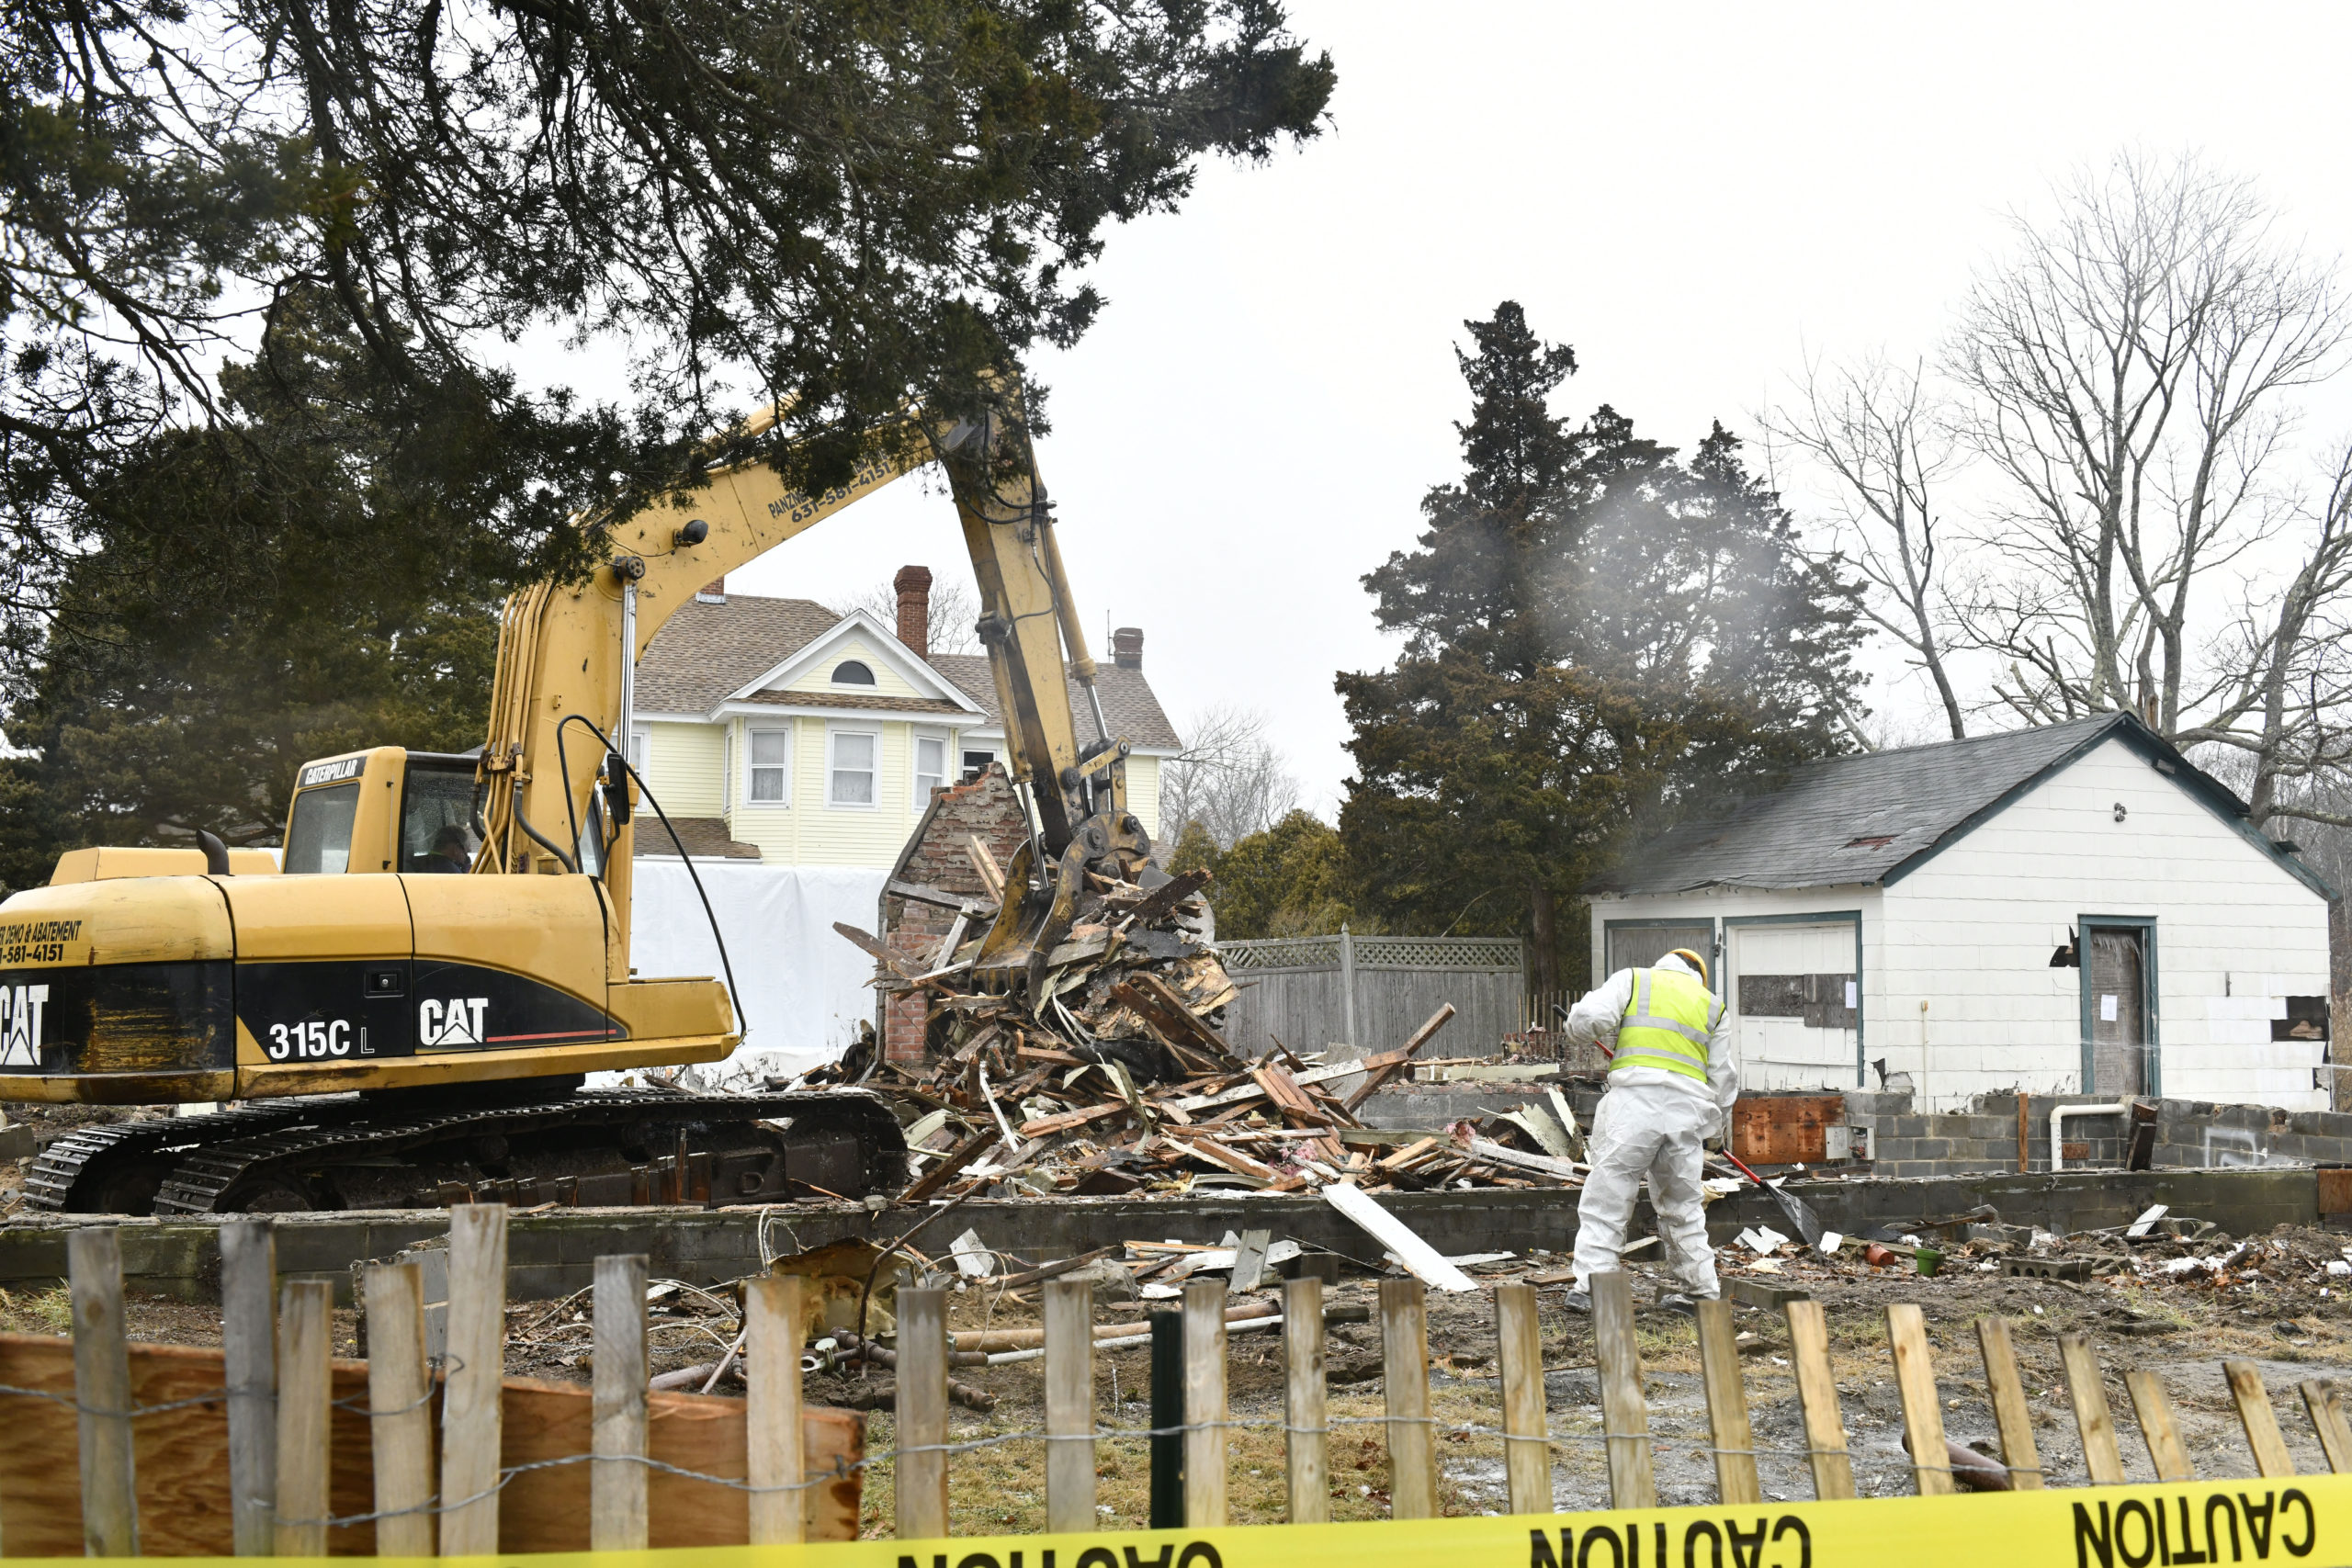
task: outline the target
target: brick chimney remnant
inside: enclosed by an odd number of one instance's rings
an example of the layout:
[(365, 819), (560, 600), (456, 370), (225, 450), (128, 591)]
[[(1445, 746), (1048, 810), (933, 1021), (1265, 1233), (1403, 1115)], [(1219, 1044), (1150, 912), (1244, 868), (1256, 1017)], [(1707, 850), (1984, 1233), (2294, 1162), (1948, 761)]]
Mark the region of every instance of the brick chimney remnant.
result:
[(727, 602), (726, 590), (726, 578), (722, 577), (703, 586), (695, 594), (697, 602), (722, 605)]
[(1142, 666), (1144, 634), (1139, 627), (1120, 627), (1113, 632), (1111, 641), (1114, 665), (1118, 668), (1139, 671)]
[(894, 576), (893, 586), (897, 599), (897, 635), (899, 641), (919, 658), (928, 659), (928, 627), (933, 574), (925, 566), (907, 565)]

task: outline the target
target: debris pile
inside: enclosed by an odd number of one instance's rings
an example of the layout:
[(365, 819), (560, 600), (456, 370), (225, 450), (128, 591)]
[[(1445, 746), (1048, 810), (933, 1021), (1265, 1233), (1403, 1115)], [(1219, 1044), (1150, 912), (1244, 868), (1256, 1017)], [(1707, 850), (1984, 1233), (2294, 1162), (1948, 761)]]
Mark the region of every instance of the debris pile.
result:
[[(845, 925), (835, 929), (878, 960), (876, 985), (887, 992), (922, 991), (930, 1005), (926, 1063), (875, 1062), (862, 1082), (900, 1104), (914, 1171), (903, 1201), (956, 1195), (985, 1187), (994, 1195), (1172, 1195), (1216, 1186), (1296, 1192), (1343, 1182), (1372, 1191), (1451, 1185), (1567, 1186), (1580, 1179), (1581, 1144), (1566, 1099), (1441, 1131), (1400, 1132), (1363, 1126), (1356, 1111), (1367, 1098), (1402, 1073), (1455, 1012), (1446, 1005), (1397, 1049), (1367, 1055), (1293, 1052), (1278, 1042), (1264, 1057), (1245, 1058), (1220, 1033), (1224, 1010), (1238, 991), (1213, 950), (1202, 941), (1204, 870), (1149, 889), (1090, 874), (1065, 938), (1003, 988), (984, 988), (976, 978), (979, 936), (995, 909), (938, 893), (961, 917), (928, 967), (906, 961), (872, 935)], [(927, 890), (893, 883), (892, 893), (920, 898)]]

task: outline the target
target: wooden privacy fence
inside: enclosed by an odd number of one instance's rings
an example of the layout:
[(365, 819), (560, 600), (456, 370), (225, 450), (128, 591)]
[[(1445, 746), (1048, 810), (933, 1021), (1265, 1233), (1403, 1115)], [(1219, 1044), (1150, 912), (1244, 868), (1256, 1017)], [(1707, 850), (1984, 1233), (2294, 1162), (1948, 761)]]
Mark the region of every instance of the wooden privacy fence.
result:
[(1344, 927), (1337, 936), (1220, 942), (1217, 955), (1243, 989), (1228, 1006), (1223, 1033), (1239, 1051), (1259, 1055), (1277, 1038), (1293, 1050), (1315, 1051), (1335, 1043), (1359, 1047), (1402, 1039), (1439, 1007), (1452, 1003), (1460, 1016), (1450, 1035), (1461, 1055), (1493, 1055), (1501, 1049), (1502, 1037), (1526, 1028), (1522, 942), (1515, 939), (1370, 937), (1351, 935)]
[[(596, 1260), (594, 1389), (502, 1379), (504, 1211), (483, 1204), (452, 1211), (449, 1354), (440, 1368), (424, 1357), (419, 1280), (414, 1264), (378, 1265), (366, 1278), (371, 1360), (332, 1362), (328, 1287), (310, 1280), (284, 1284), (272, 1326), (267, 1224), (224, 1226), (224, 1351), (126, 1344), (115, 1233), (97, 1227), (69, 1238), (74, 1340), (0, 1336), (0, 1416), (7, 1419), (9, 1463), (0, 1469), (0, 1551), (9, 1556), (203, 1552), (414, 1555), (849, 1540), (858, 1532), (858, 1477), (867, 1464), (895, 1463), (896, 1533), (901, 1540), (946, 1537), (953, 1456), (1015, 1441), (1044, 1441), (1047, 1529), (1097, 1534), (1095, 1445), (1141, 1438), (1182, 1462), (1182, 1525), (1198, 1530), (1227, 1524), (1228, 1431), (1261, 1425), (1285, 1433), (1289, 1522), (1329, 1522), (1331, 1432), (1352, 1423), (1385, 1427), (1394, 1519), (1438, 1515), (1437, 1438), (1460, 1432), (1500, 1438), (1512, 1514), (1552, 1513), (1554, 1450), (1579, 1442), (1602, 1446), (1613, 1508), (1657, 1506), (1629, 1275), (1600, 1274), (1590, 1280), (1601, 1430), (1578, 1436), (1551, 1429), (1533, 1285), (1498, 1286), (1499, 1425), (1442, 1425), (1431, 1415), (1424, 1286), (1415, 1279), (1382, 1281), (1378, 1305), (1387, 1408), (1381, 1416), (1333, 1417), (1327, 1407), (1322, 1280), (1305, 1277), (1284, 1284), (1285, 1400), (1279, 1418), (1233, 1420), (1227, 1399), (1227, 1286), (1191, 1283), (1181, 1305), (1182, 1422), (1129, 1431), (1096, 1420), (1091, 1285), (1057, 1280), (1044, 1286), (1044, 1427), (955, 1442), (947, 1421), (951, 1347), (945, 1290), (901, 1288), (896, 1295), (897, 1448), (865, 1456), (855, 1416), (801, 1406), (802, 1280), (778, 1274), (745, 1281), (746, 1401), (647, 1393), (644, 1258)], [(1783, 1305), (1804, 1437), (1799, 1450), (1759, 1450), (1752, 1432), (1729, 1305), (1702, 1303), (1697, 1322), (1711, 1458), (1723, 1505), (1760, 1503), (1759, 1454), (1804, 1460), (1819, 1500), (1856, 1495), (1822, 1305), (1802, 1299)], [(1921, 1309), (1893, 1304), (1884, 1322), (1917, 1493), (1933, 1496), (1966, 1484), (2039, 1491), (2046, 1482), (2006, 1318), (1980, 1319), (1977, 1339), (2003, 1456), (1996, 1461), (1946, 1441)], [(2124, 1465), (2099, 1367), (2085, 1336), (2061, 1335), (2060, 1354), (2092, 1485), (2122, 1484)], [(2291, 1477), (2293, 1465), (2256, 1366), (2225, 1361), (2227, 1382), (2260, 1476)], [(2134, 1368), (2123, 1379), (2159, 1481), (2194, 1479), (2165, 1393), (2154, 1373)], [(2307, 1381), (2299, 1390), (2331, 1472), (2352, 1470), (2352, 1434), (2329, 1384)], [(57, 1483), (68, 1448), (79, 1450), (79, 1490)]]

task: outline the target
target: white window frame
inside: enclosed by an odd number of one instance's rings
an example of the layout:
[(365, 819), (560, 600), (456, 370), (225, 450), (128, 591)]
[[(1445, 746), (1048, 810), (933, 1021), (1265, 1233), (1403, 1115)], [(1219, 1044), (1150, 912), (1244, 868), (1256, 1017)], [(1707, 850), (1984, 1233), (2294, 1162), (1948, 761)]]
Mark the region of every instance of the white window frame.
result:
[[(785, 809), (791, 807), (795, 723), (789, 719), (763, 722), (746, 720), (744, 724), (740, 802), (745, 808)], [(785, 738), (785, 757), (782, 762), (755, 763), (756, 750), (752, 739), (754, 733), (780, 734)], [(753, 785), (753, 772), (762, 768), (780, 769), (782, 775), (782, 795), (777, 800), (756, 799)]]
[[(825, 804), (830, 810), (875, 811), (881, 809), (881, 765), (883, 754), (883, 732), (878, 725), (844, 724), (828, 727), (825, 774), (823, 784)], [(838, 741), (844, 735), (865, 737), (871, 740), (873, 749), (870, 772), (873, 781), (868, 800), (862, 802), (835, 799), (834, 786), (838, 765)]]
[(629, 734), (628, 761), (641, 778), (650, 772), (650, 728), (642, 724), (633, 727)]
[(941, 773), (937, 774), (938, 787), (950, 787), (960, 780), (959, 753), (949, 732), (911, 727), (910, 734), (910, 772), (911, 809), (922, 812), (930, 804), (930, 792), (922, 783), (923, 776), (920, 766), (921, 748), (925, 741), (936, 741), (941, 747)]

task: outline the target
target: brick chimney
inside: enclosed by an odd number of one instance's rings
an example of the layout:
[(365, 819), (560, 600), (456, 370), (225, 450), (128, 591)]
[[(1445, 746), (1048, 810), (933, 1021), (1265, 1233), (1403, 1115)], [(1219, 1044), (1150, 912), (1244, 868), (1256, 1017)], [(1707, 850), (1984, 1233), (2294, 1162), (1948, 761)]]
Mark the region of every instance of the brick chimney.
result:
[(928, 659), (929, 595), (933, 578), (928, 568), (919, 565), (907, 565), (894, 576), (893, 586), (897, 598), (898, 639), (919, 658)]
[(1144, 635), (1139, 627), (1121, 627), (1112, 633), (1111, 644), (1114, 665), (1118, 668), (1139, 671), (1142, 666)]
[(698, 603), (722, 604), (726, 603), (726, 579), (723, 577), (707, 584), (697, 591), (695, 598)]

